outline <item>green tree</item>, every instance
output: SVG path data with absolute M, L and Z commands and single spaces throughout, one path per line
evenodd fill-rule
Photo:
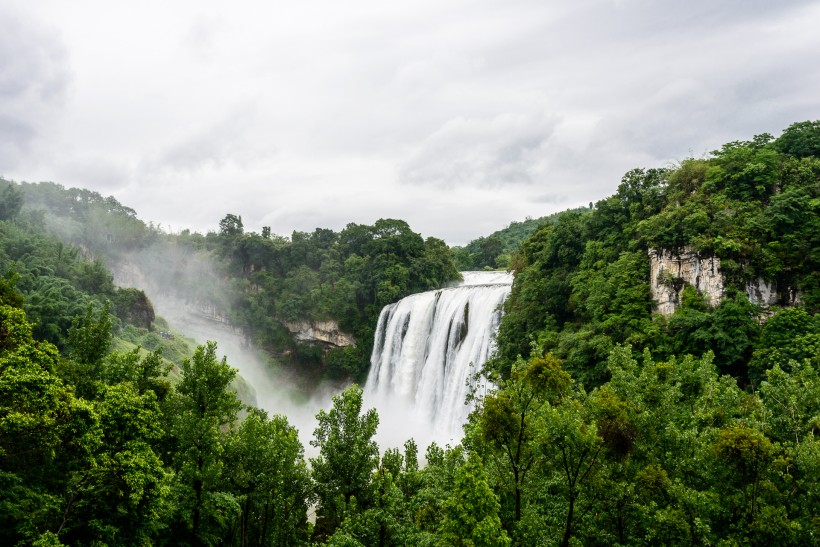
M 102 380 L 103 359 L 110 349 L 113 335 L 112 330 L 113 321 L 109 311 L 109 303 L 108 302 L 95 314 L 93 303 L 89 303 L 84 318 L 76 317 L 73 326 L 69 331 L 68 343 L 69 347 L 69 356 L 75 361 L 75 366 L 69 373 L 81 396 L 89 397 L 93 395 L 94 383 Z
M 309 473 L 304 460 L 303 451 L 296 429 L 290 425 L 284 416 L 276 415 L 269 419 L 264 410 L 252 409 L 237 430 L 227 439 L 224 458 L 226 467 L 231 470 L 228 481 L 242 509 L 233 526 L 231 543 L 238 546 L 259 545 L 289 546 L 306 544 L 308 537 L 307 508 L 313 499 Z
M 545 415 L 545 425 L 540 442 L 541 449 L 548 464 L 560 477 L 565 507 L 565 514 L 562 538 L 559 544 L 563 547 L 568 546 L 575 533 L 577 505 L 581 499 L 585 499 L 586 487 L 602 464 L 601 452 L 604 445 L 589 411 L 584 404 L 583 399 L 574 398 L 561 405 L 547 409 Z
M 54 373 L 59 356 L 57 349 L 47 342 L 38 342 L 33 339 L 32 328 L 21 309 L 0 304 L 0 540 L 6 544 L 13 545 L 36 536 L 50 528 L 56 532 L 62 499 L 61 490 L 64 470 L 59 468 L 58 455 L 63 443 L 66 424 L 70 419 L 75 401 L 71 392 Z
M 442 503 L 444 515 L 438 544 L 444 546 L 484 547 L 509 546 L 511 542 L 506 532 L 502 527 L 498 514 L 500 507 L 498 499 L 490 487 L 487 476 L 480 459 L 472 454 L 464 464 L 460 466 L 455 475 L 455 481 L 450 496 Z
M 139 394 L 129 382 L 103 388 L 94 409 L 99 421 L 99 443 L 88 459 L 88 464 L 72 472 L 68 492 L 68 503 L 63 517 L 65 524 L 61 526 L 63 540 L 71 545 L 95 539 L 110 544 L 146 545 L 155 539 L 163 527 L 162 519 L 166 509 L 169 481 L 163 464 L 153 447 L 162 435 L 161 413 L 153 392 Z
M 224 434 L 223 429 L 234 422 L 242 405 L 228 388 L 238 372 L 228 365 L 225 358 L 216 359 L 216 342 L 209 342 L 203 346 L 198 346 L 192 358 L 184 360 L 179 366 L 181 377 L 170 405 L 171 434 L 175 444 L 173 461 L 176 472 L 177 508 L 190 545 L 208 545 L 221 542 L 226 535 L 231 513 L 239 512 L 234 498 L 220 489 L 223 466 Z
M 231 238 L 242 235 L 244 233 L 244 229 L 241 216 L 231 214 L 227 214 L 219 223 L 220 235 Z
M 371 409 L 362 414 L 363 390 L 355 384 L 333 398 L 333 406 L 329 411 L 321 410 L 316 417 L 318 422 L 311 445 L 319 449 L 319 456 L 310 460 L 319 502 L 317 511 L 316 534 L 320 539 L 329 537 L 342 522 L 347 507 L 352 503 L 360 509 L 368 509 L 373 501 L 372 478 L 379 461 L 378 447 L 373 439 L 379 420 L 375 410 Z
M 497 265 L 497 258 L 503 251 L 503 242 L 497 237 L 492 236 L 485 238 L 479 242 L 479 253 L 476 259 L 475 265 L 480 268 L 488 267 L 494 269 Z
M 513 502 L 512 523 L 505 523 L 514 531 L 522 517 L 522 502 L 528 475 L 539 462 L 541 454 L 536 441 L 540 412 L 545 405 L 555 404 L 568 394 L 572 381 L 569 375 L 562 369 L 560 361 L 552 355 L 534 356 L 526 362 L 522 359 L 518 360 L 511 371 L 510 378 L 503 383 L 503 389 L 484 398 L 477 416 L 477 429 L 481 440 L 489 449 L 485 459 L 494 463 L 502 479 L 503 490 L 512 494 Z
M 103 365 L 102 378 L 105 383 L 112 385 L 127 381 L 132 384 L 139 394 L 143 394 L 148 391 L 153 391 L 159 401 L 164 401 L 171 391 L 171 384 L 166 378 L 173 365 L 162 362 L 162 347 L 146 355 L 142 355 L 142 349 L 138 347 L 130 352 L 124 354 L 115 352 L 108 355 Z
M 761 483 L 774 455 L 774 448 L 771 442 L 759 431 L 740 424 L 734 424 L 719 430 L 713 449 L 719 461 L 724 467 L 724 480 L 739 487 L 742 493 L 742 503 L 740 507 L 741 516 L 748 524 L 752 524 L 760 511 L 759 503 Z
M 153 306 L 144 291 L 133 288 L 118 288 L 115 293 L 112 300 L 114 312 L 121 321 L 128 323 L 141 328 L 150 329 L 155 318 L 155 314 Z
M 798 122 L 790 125 L 774 143 L 775 148 L 783 153 L 798 157 L 807 157 L 809 156 L 820 157 L 820 120 L 815 121 L 810 121 Z
M 18 215 L 24 203 L 24 196 L 22 190 L 14 183 L 0 178 L 0 221 L 12 219 Z

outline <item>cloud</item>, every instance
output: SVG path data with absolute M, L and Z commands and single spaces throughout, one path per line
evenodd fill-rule
M 0 5 L 0 165 L 6 168 L 19 164 L 31 151 L 38 139 L 45 133 L 54 129 L 65 105 L 71 81 L 66 50 L 53 31 Z
M 420 0 L 411 4 L 355 0 L 350 2 L 272 3 L 244 0 L 235 5 L 181 0 L 172 4 L 123 7 L 116 3 L 21 2 L 28 19 L 0 16 L 0 162 L 6 176 L 27 180 L 38 177 L 109 192 L 147 218 L 168 226 L 211 230 L 227 211 L 240 215 L 251 230 L 268 224 L 277 233 L 371 222 L 383 217 L 405 218 L 416 231 L 461 244 L 528 216 L 537 217 L 613 194 L 623 173 L 634 167 L 657 167 L 763 132 L 777 133 L 794 121 L 820 118 L 816 92 L 820 85 L 820 38 L 814 27 L 820 15 L 820 1 L 783 2 L 607 0 L 476 2 L 464 0 Z
M 62 182 L 69 185 L 74 185 L 82 187 L 92 187 L 99 192 L 104 193 L 116 192 L 127 186 L 132 179 L 132 169 L 128 166 L 100 155 L 70 155 L 59 167 L 62 177 Z
M 531 117 L 519 114 L 503 114 L 489 118 L 480 119 L 459 117 L 449 121 L 423 141 L 420 147 L 399 169 L 400 179 L 404 184 L 426 184 L 447 188 L 464 185 L 478 187 L 499 187 L 511 184 L 532 184 L 541 174 L 541 156 L 555 130 L 556 123 L 547 117 Z
M 229 163 L 245 168 L 250 168 L 254 162 L 262 157 L 271 157 L 276 150 L 264 147 L 263 143 L 256 141 L 251 134 L 255 126 L 253 105 L 244 105 L 233 110 L 216 121 L 204 127 L 196 129 L 161 149 L 155 156 L 148 159 L 141 167 L 141 171 L 149 173 L 157 171 L 170 171 L 193 174 L 207 170 L 221 170 Z

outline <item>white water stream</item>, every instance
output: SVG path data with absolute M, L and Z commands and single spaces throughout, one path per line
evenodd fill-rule
M 379 438 L 381 447 L 400 446 L 407 438 L 414 437 L 422 452 L 432 440 L 442 444 L 455 444 L 462 438 L 462 429 L 472 408 L 466 402 L 469 391 L 485 387 L 476 385 L 474 377 L 493 352 L 495 335 L 501 318 L 501 305 L 511 290 L 512 275 L 501 272 L 463 272 L 464 282 L 455 287 L 414 294 L 384 308 L 380 316 L 371 359 L 371 368 L 365 388 L 365 407 L 376 407 L 380 417 Z

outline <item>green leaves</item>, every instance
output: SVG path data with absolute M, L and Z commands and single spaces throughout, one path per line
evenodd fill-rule
M 502 547 L 511 545 L 510 538 L 502 527 L 498 514 L 500 508 L 498 500 L 489 485 L 488 478 L 480 459 L 476 456 L 471 456 L 456 471 L 452 493 L 443 503 L 444 516 L 438 545 Z
M 333 398 L 333 406 L 329 411 L 321 410 L 316 417 L 318 422 L 311 445 L 319 449 L 319 455 L 310 461 L 320 505 L 318 510 L 316 530 L 320 537 L 329 537 L 342 521 L 346 505 L 354 498 L 358 507 L 367 508 L 372 503 L 374 494 L 371 488 L 372 474 L 379 462 L 378 447 L 372 439 L 379 423 L 377 412 L 373 408 L 362 414 L 363 390 L 355 384 Z
M 308 538 L 307 508 L 314 501 L 309 473 L 304 460 L 303 449 L 295 429 L 284 416 L 276 415 L 269 419 L 264 411 L 252 409 L 237 430 L 226 439 L 225 452 L 226 467 L 232 471 L 226 477 L 242 511 L 232 529 L 243 540 L 239 543 L 286 545 L 304 544 Z
M 182 378 L 176 388 L 176 396 L 169 401 L 168 417 L 172 422 L 171 435 L 176 446 L 172 456 L 175 470 L 177 474 L 175 485 L 178 498 L 177 510 L 192 543 L 197 544 L 207 541 L 212 536 L 222 537 L 228 524 L 221 517 L 218 509 L 228 503 L 227 507 L 233 507 L 233 502 L 227 499 L 219 488 L 223 469 L 223 427 L 233 424 L 242 405 L 228 387 L 237 373 L 227 363 L 225 358 L 218 360 L 216 356 L 216 342 L 209 341 L 205 346 L 199 346 L 191 359 L 184 360 L 179 366 Z

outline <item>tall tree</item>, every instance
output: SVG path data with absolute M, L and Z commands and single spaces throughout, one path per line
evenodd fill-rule
M 222 468 L 224 428 L 233 423 L 242 405 L 228 388 L 238 372 L 229 366 L 224 357 L 220 360 L 216 357 L 216 342 L 208 341 L 205 346 L 199 346 L 191 359 L 184 360 L 180 365 L 181 380 L 176 387 L 176 395 L 169 406 L 173 439 L 176 443 L 173 459 L 177 475 L 178 508 L 181 512 L 190 545 L 203 545 L 219 543 L 226 532 L 229 515 L 239 510 L 234 499 L 219 490 Z
M 329 537 L 342 521 L 347 508 L 350 504 L 359 509 L 366 509 L 372 503 L 373 493 L 371 487 L 374 472 L 379 462 L 378 446 L 373 439 L 379 420 L 377 412 L 371 409 L 362 414 L 363 390 L 355 384 L 333 397 L 333 406 L 329 411 L 321 410 L 316 416 L 318 423 L 311 445 L 319 449 L 319 456 L 310 460 L 319 502 L 317 513 L 316 534 L 320 539 Z
M 296 430 L 284 416 L 276 415 L 269 419 L 264 410 L 252 409 L 234 434 L 229 437 L 225 452 L 225 463 L 231 470 L 228 481 L 241 506 L 241 512 L 233 526 L 231 543 L 238 546 L 259 545 L 286 547 L 306 544 L 308 536 L 307 509 L 313 498 L 309 473 L 303 457 L 303 449 Z
M 505 547 L 510 545 L 510 538 L 502 527 L 498 514 L 500 508 L 498 498 L 489 485 L 487 476 L 480 459 L 472 454 L 456 473 L 455 480 L 450 497 L 443 502 L 444 516 L 439 544 L 466 547 Z

